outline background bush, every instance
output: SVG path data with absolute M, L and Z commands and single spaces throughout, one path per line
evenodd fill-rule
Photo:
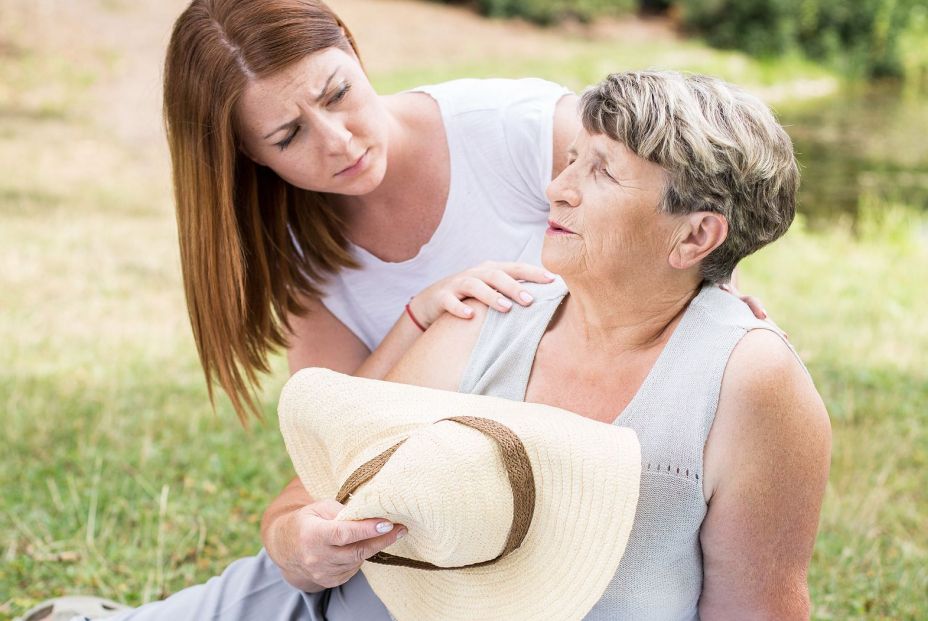
M 717 46 L 736 48 L 761 56 L 800 52 L 819 60 L 840 65 L 853 74 L 869 77 L 904 77 L 924 81 L 928 66 L 928 3 L 924 0 L 857 0 L 851 3 L 844 0 L 682 0 L 677 3 L 687 26 L 704 34 L 709 42 Z
M 478 0 L 474 1 L 450 0 L 439 0 L 447 4 L 474 4 L 482 14 L 494 17 L 521 17 L 540 24 L 550 24 L 570 19 L 575 19 L 586 22 L 599 15 L 628 13 L 638 9 L 639 0 Z
M 496 17 L 520 17 L 542 24 L 550 24 L 569 19 L 588 21 L 600 15 L 629 13 L 640 10 L 645 12 L 668 11 L 680 17 L 684 26 L 705 36 L 708 42 L 719 47 L 734 48 L 759 56 L 799 53 L 840 67 L 852 75 L 870 78 L 903 77 L 912 81 L 928 83 L 928 0 L 556 0 L 437 0 L 447 4 L 470 4 L 484 14 Z

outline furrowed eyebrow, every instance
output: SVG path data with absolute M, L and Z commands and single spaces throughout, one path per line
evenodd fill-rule
M 287 122 L 273 130 L 271 132 L 264 136 L 264 139 L 268 139 L 275 134 L 280 131 L 296 124 L 299 119 L 294 119 Z
M 315 100 L 318 104 L 323 98 L 328 90 L 329 86 L 339 69 L 337 67 L 327 79 L 319 94 Z M 264 136 L 265 141 L 278 132 L 294 125 L 299 121 L 298 117 L 279 126 Z
M 337 67 L 328 78 L 320 92 L 315 101 L 318 103 L 323 99 L 327 91 L 332 80 L 336 74 L 340 67 Z

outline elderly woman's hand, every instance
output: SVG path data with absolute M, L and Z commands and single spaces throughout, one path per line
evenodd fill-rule
M 534 300 L 519 280 L 546 284 L 554 279 L 554 275 L 540 267 L 523 263 L 486 261 L 478 266 L 439 280 L 415 296 L 410 302 L 410 309 L 420 327 L 426 329 L 445 312 L 468 320 L 473 314 L 473 310 L 461 301 L 472 297 L 498 311 L 507 312 L 514 301 L 526 307 Z
M 334 519 L 344 506 L 334 500 L 319 500 L 281 517 L 276 526 L 278 532 L 276 554 L 272 555 L 287 582 L 299 589 L 308 592 L 314 592 L 342 585 L 354 576 L 366 559 L 394 543 L 406 533 L 406 527 L 376 518 L 354 521 L 340 521 Z

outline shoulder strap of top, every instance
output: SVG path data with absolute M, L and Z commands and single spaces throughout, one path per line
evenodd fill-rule
M 488 313 L 461 380 L 459 391 L 469 393 L 495 396 L 519 401 L 524 400 L 525 391 L 538 345 L 559 305 L 567 294 L 567 289 L 562 280 L 558 279 L 553 283 L 542 285 L 531 283 L 524 284 L 534 298 L 534 302 L 528 307 L 516 305 L 506 314 L 491 309 Z

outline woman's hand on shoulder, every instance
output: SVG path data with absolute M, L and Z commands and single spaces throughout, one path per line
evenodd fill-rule
M 547 283 L 553 281 L 554 275 L 540 267 L 524 263 L 487 261 L 475 267 L 439 280 L 415 296 L 410 302 L 410 310 L 417 321 L 425 330 L 446 312 L 463 319 L 470 319 L 474 312 L 463 300 L 470 298 L 480 301 L 488 307 L 503 312 L 510 310 L 514 302 L 527 307 L 534 300 L 520 281 Z
M 765 309 L 760 299 L 754 296 L 746 295 L 742 294 L 733 280 L 732 282 L 719 284 L 719 288 L 728 293 L 737 297 L 749 307 L 755 316 L 759 319 L 764 320 L 768 318 L 768 314 Z
M 704 587 L 699 609 L 703 618 L 759 618 L 796 619 L 809 617 L 808 572 L 830 465 L 831 433 L 827 412 L 811 380 L 783 339 L 768 330 L 755 330 L 745 335 L 734 351 L 726 367 L 717 414 L 705 446 L 703 483 L 709 506 L 700 537 L 703 551 Z

